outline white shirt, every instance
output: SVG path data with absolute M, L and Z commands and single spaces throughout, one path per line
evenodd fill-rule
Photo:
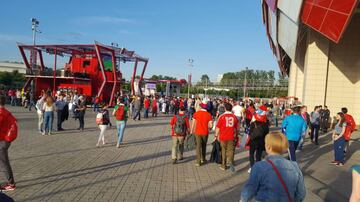
M 244 108 L 242 106 L 238 105 L 237 105 L 233 107 L 232 112 L 233 112 L 235 116 L 240 117 L 244 116 L 243 115 Z

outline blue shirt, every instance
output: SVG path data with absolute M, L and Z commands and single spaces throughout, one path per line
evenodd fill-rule
M 286 192 L 273 168 L 267 161 L 263 160 L 254 164 L 253 168 L 252 166 L 250 177 L 242 189 L 241 194 L 241 198 L 243 202 L 253 201 L 254 197 L 256 201 L 283 202 L 288 202 L 288 198 Z M 304 200 L 306 193 L 303 176 L 301 171 L 299 167 L 296 162 L 289 161 L 281 156 L 273 155 L 266 158 L 271 160 L 278 169 L 284 181 L 292 199 L 292 200 L 296 202 Z
M 300 115 L 294 114 L 293 115 L 287 116 L 284 120 L 282 124 L 282 128 L 285 132 L 285 134 L 288 140 L 291 141 L 299 141 L 303 133 L 305 133 L 307 126 L 305 121 Z
M 63 100 L 57 100 L 55 103 L 56 108 L 59 110 L 63 110 L 67 103 Z

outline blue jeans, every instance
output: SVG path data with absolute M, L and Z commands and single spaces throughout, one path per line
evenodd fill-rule
M 121 144 L 123 137 L 124 132 L 125 130 L 126 122 L 124 121 L 116 121 L 116 125 L 118 134 L 118 141 L 117 143 L 118 145 Z
M 317 124 L 311 124 L 311 139 L 313 142 L 314 140 L 317 145 L 318 143 L 319 129 L 319 125 Z
M 53 126 L 54 113 L 51 111 L 46 111 L 44 114 L 45 128 L 45 132 L 51 132 L 53 128 L 52 126 Z
M 144 118 L 148 118 L 149 108 L 145 108 L 144 113 Z
M 337 161 L 341 163 L 344 163 L 344 149 L 345 143 L 345 139 L 342 135 L 342 137 L 335 141 L 334 142 L 334 149 L 335 161 Z
M 294 161 L 296 161 L 296 150 L 299 143 L 299 141 L 293 141 L 289 140 L 288 143 L 289 141 L 289 160 Z

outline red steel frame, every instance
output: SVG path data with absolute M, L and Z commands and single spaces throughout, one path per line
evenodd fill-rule
M 34 45 L 36 46 L 30 45 L 17 44 L 26 67 L 28 70 L 32 71 L 32 68 L 25 53 L 25 50 L 33 51 L 39 54 L 40 65 L 40 69 L 43 70 L 45 69 L 42 52 L 44 51 L 48 52 L 52 51 L 54 55 L 53 83 L 53 93 L 55 93 L 57 85 L 56 84 L 57 55 L 65 53 L 71 57 L 77 54 L 95 54 L 99 62 L 99 66 L 102 74 L 103 81 L 96 95 L 100 97 L 104 92 L 104 88 L 107 83 L 112 83 L 111 97 L 110 98 L 109 105 L 113 104 L 114 95 L 118 85 L 121 89 L 121 83 L 122 78 L 120 73 L 120 79 L 117 78 L 118 72 L 120 72 L 120 62 L 134 62 L 134 68 L 131 83 L 132 93 L 135 94 L 134 83 L 137 69 L 139 62 L 143 62 L 144 64 L 139 80 L 139 84 L 143 81 L 143 77 L 147 67 L 148 62 L 148 58 L 144 58 L 138 55 L 134 51 L 130 51 L 124 48 L 120 48 L 109 46 L 104 45 L 99 43 L 95 41 L 95 45 Z M 104 61 L 103 63 L 102 55 L 111 56 L 112 63 L 112 67 L 113 79 L 109 80 L 105 73 Z M 27 89 L 30 83 L 36 78 L 42 76 L 36 76 L 34 77 L 27 77 L 27 80 L 24 86 L 24 89 Z M 117 61 L 119 61 L 119 69 L 116 68 Z M 72 71 L 72 68 L 69 70 Z M 141 89 L 140 92 L 142 94 Z

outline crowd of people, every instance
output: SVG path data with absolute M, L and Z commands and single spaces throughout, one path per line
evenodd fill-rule
M 163 114 L 166 116 L 171 115 L 170 123 L 172 140 L 171 159 L 173 164 L 181 163 L 184 158 L 184 150 L 192 145 L 195 150 L 195 166 L 203 166 L 207 164 L 206 151 L 210 133 L 214 131 L 214 142 L 219 142 L 219 168 L 224 171 L 228 169 L 235 171 L 234 159 L 236 148 L 243 148 L 249 151 L 249 179 L 243 188 L 241 194 L 241 201 L 249 201 L 253 199 L 260 201 L 266 200 L 275 201 L 285 199 L 289 201 L 302 201 L 305 197 L 305 187 L 302 172 L 298 165 L 296 156 L 297 150 L 301 151 L 307 135 L 315 146 L 327 140 L 319 141 L 319 132 L 327 133 L 330 127 L 335 129 L 330 133 L 334 147 L 334 159 L 328 161 L 337 166 L 343 166 L 345 162 L 345 156 L 349 149 L 349 142 L 351 134 L 355 129 L 356 125 L 353 118 L 345 107 L 338 112 L 335 118 L 331 119 L 329 109 L 325 106 L 316 106 L 312 112 L 308 113 L 307 107 L 303 105 L 288 105 L 284 103 L 243 100 L 191 97 L 191 98 L 146 96 L 120 96 L 115 97 L 115 106 L 111 113 L 108 104 L 103 103 L 97 96 L 90 100 L 93 110 L 96 114 L 96 122 L 99 128 L 99 135 L 96 147 L 106 144 L 105 136 L 106 132 L 112 125 L 111 120 L 115 120 L 117 135 L 117 148 L 122 145 L 125 130 L 128 118 L 139 121 Z M 85 127 L 85 114 L 89 105 L 89 99 L 75 91 L 67 93 L 58 92 L 54 95 L 49 91 L 42 91 L 41 95 L 36 100 L 31 92 L 24 92 L 25 99 L 18 98 L 19 91 L 8 91 L 1 96 L 0 109 L 0 122 L 4 120 L 5 116 L 10 117 L 11 113 L 4 109 L 5 102 L 15 106 L 21 106 L 28 108 L 35 107 L 38 117 L 38 130 L 43 135 L 54 135 L 53 123 L 56 115 L 57 120 L 56 125 L 58 132 L 63 130 L 63 122 L 71 117 L 79 121 L 78 130 L 83 131 Z M 3 190 L 12 190 L 16 188 L 7 152 L 11 142 L 7 140 L 0 133 L 0 165 L 6 168 L 8 183 L 0 187 Z M 285 152 L 289 158 L 283 158 Z

